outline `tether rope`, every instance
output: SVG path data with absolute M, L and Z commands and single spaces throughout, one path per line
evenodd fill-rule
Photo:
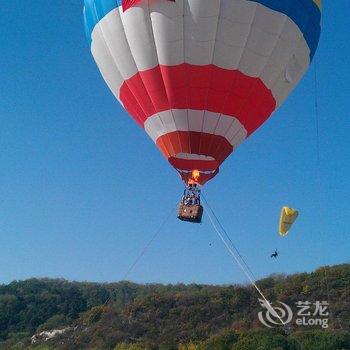
M 316 138 L 317 158 L 316 162 L 317 162 L 316 168 L 317 170 L 316 183 L 317 191 L 318 213 L 320 214 L 321 205 L 319 196 L 321 192 L 322 185 L 321 184 L 321 170 L 320 147 L 320 135 L 319 128 L 320 130 L 319 115 L 320 117 L 319 110 L 318 77 L 318 72 L 317 57 L 314 60 L 314 91 L 315 95 L 314 102 L 315 120 Z M 327 271 L 327 266 L 324 266 L 324 280 L 326 284 L 327 302 L 331 305 L 329 286 Z M 333 318 L 333 313 L 330 307 L 329 312 L 331 322 Z M 340 325 L 342 329 L 342 325 L 340 324 Z M 339 317 L 338 320 L 339 322 Z
M 174 213 L 174 209 L 173 207 L 167 216 L 161 224 L 158 229 L 154 234 L 134 261 L 130 266 L 126 272 L 123 276 L 122 280 L 126 280 L 126 279 L 135 267 L 145 254 L 151 245 L 159 235 L 163 228 L 170 218 L 170 216 Z
M 174 208 L 172 208 L 168 215 L 166 217 L 161 224 L 158 229 L 147 243 L 140 253 L 133 262 L 123 276 L 122 280 L 126 281 L 126 279 L 135 267 L 145 254 L 153 242 L 154 242 L 161 232 L 163 228 L 168 221 L 170 217 L 174 212 Z M 103 304 L 102 303 L 102 307 L 107 306 L 109 303 L 113 298 L 113 290 L 111 294 L 107 299 Z M 90 320 L 92 322 L 94 321 L 99 311 L 97 308 L 95 314 L 93 314 Z M 97 305 L 97 307 L 99 306 L 100 307 L 101 305 Z
M 227 232 L 222 225 L 217 216 L 207 201 L 204 196 L 202 196 L 206 204 L 207 208 L 209 208 L 209 209 L 211 213 L 214 217 L 217 223 L 221 229 L 225 236 L 231 244 L 232 248 L 234 249 L 236 253 L 239 257 L 246 268 L 249 272 L 251 276 L 254 280 L 258 280 L 257 279 L 252 271 L 248 265 L 245 261 L 243 257 L 240 253 L 238 249 L 235 245 L 230 237 Z
M 223 243 L 229 253 L 234 259 L 238 265 L 262 298 L 266 303 L 271 314 L 279 319 L 282 325 L 286 326 L 282 319 L 274 309 L 261 290 L 257 285 L 254 276 L 251 271 L 251 270 L 238 250 L 234 245 L 215 214 L 214 213 L 205 197 L 202 194 L 205 204 L 206 204 L 204 208 L 207 215 L 212 225 L 214 230 Z M 212 214 L 215 218 L 217 223 L 224 233 L 224 234 L 228 239 L 231 243 L 234 248 L 232 249 L 229 244 L 225 239 L 219 229 L 212 216 Z

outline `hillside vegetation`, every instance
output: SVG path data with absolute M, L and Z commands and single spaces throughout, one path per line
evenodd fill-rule
M 106 284 L 79 282 L 70 282 L 59 279 L 31 279 L 0 286 L 0 349 L 113 349 L 117 350 L 158 349 L 200 350 L 204 349 L 257 350 L 350 350 L 350 264 L 346 264 L 325 268 L 321 268 L 312 273 L 303 273 L 286 276 L 277 274 L 261 280 L 257 283 L 264 291 L 269 301 L 281 301 L 291 306 L 300 301 L 329 301 L 329 328 L 323 329 L 319 326 L 295 326 L 270 329 L 262 325 L 258 319 L 258 312 L 262 310 L 256 291 L 249 286 L 232 285 L 228 286 L 196 285 L 162 285 L 158 284 L 140 285 L 128 282 L 122 282 Z M 63 333 L 48 340 L 37 337 L 35 343 L 30 338 L 35 334 L 54 329 L 64 329 Z

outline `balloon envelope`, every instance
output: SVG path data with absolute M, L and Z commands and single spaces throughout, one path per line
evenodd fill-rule
M 84 14 L 87 36 L 91 46 L 91 51 L 104 79 L 115 96 L 135 121 L 146 131 L 169 162 L 179 173 L 186 183 L 190 180 L 195 169 L 200 175 L 195 182 L 203 184 L 218 173 L 220 164 L 280 106 L 299 81 L 309 66 L 319 41 L 321 12 L 319 0 L 142 0 L 85 0 Z

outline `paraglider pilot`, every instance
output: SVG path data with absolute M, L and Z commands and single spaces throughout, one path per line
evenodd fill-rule
M 275 251 L 272 255 L 271 253 L 271 258 L 273 258 L 278 259 L 276 258 L 280 255 L 279 254 L 277 250 L 275 250 Z

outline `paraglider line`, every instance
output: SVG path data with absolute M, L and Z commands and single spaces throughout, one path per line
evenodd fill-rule
M 269 307 L 269 310 L 273 316 L 277 317 L 280 320 L 281 324 L 285 326 L 285 324 L 282 319 L 279 315 L 274 309 L 261 290 L 257 285 L 255 280 L 252 275 L 251 271 L 241 255 L 235 247 L 236 253 L 235 253 L 223 236 L 216 224 L 212 216 L 215 216 L 217 222 L 222 229 L 222 226 L 214 213 L 210 207 L 207 201 L 203 195 L 203 198 L 206 204 L 204 208 L 207 215 L 212 225 L 214 230 L 223 243 L 230 255 L 232 256 L 243 272 Z M 233 241 L 230 239 L 231 243 Z M 224 230 L 221 231 L 225 232 Z

